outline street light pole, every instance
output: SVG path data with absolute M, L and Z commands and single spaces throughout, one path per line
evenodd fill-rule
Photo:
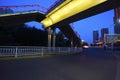
M 108 28 L 109 30 L 109 34 L 114 34 L 114 31 L 113 33 L 115 24 L 111 24 Z

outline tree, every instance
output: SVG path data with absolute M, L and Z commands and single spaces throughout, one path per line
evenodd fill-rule
M 56 36 L 56 46 L 63 47 L 69 46 L 67 44 L 68 40 L 67 40 L 64 35 L 60 30 Z
M 24 46 L 47 46 L 47 32 L 42 30 L 40 30 L 36 28 L 35 27 L 31 28 L 29 26 L 22 24 L 22 25 L 10 27 L 1 27 L 0 32 L 0 45 L 16 45 L 21 46 L 19 45 Z

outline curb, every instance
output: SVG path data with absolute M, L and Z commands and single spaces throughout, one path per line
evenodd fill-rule
M 52 56 L 65 55 L 74 55 L 79 53 L 72 53 L 68 54 L 64 53 L 65 54 L 50 54 L 38 55 L 30 55 L 26 56 L 28 55 L 24 56 L 20 56 L 16 57 L 14 56 L 9 56 L 5 57 L 7 56 L 3 57 L 0 57 L 0 61 L 3 60 L 14 60 L 23 59 L 27 59 L 40 58 L 45 57 Z

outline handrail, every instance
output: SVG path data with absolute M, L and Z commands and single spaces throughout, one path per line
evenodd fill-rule
M 25 11 L 19 12 L 10 13 L 0 14 L 0 17 L 8 16 L 17 15 L 23 14 L 36 13 L 40 13 L 45 14 L 45 13 L 39 10 L 33 10 L 29 11 Z
M 82 48 L 78 47 L 80 48 L 72 47 L 54 47 L 56 48 L 45 47 L 31 46 L 0 46 L 0 57 L 11 56 L 15 56 L 16 57 L 21 56 L 25 56 L 29 55 L 30 56 L 34 55 L 38 55 L 42 56 L 48 54 L 70 54 L 77 53 L 82 51 Z

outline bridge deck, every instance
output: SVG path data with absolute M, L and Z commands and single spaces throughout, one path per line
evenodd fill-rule
M 9 26 L 17 25 L 22 24 L 26 22 L 34 21 L 38 21 L 39 22 L 45 18 L 45 14 L 38 12 L 33 12 L 35 11 L 31 12 L 25 12 L 19 13 L 13 14 L 15 13 L 7 14 L 0 15 L 0 27 Z

